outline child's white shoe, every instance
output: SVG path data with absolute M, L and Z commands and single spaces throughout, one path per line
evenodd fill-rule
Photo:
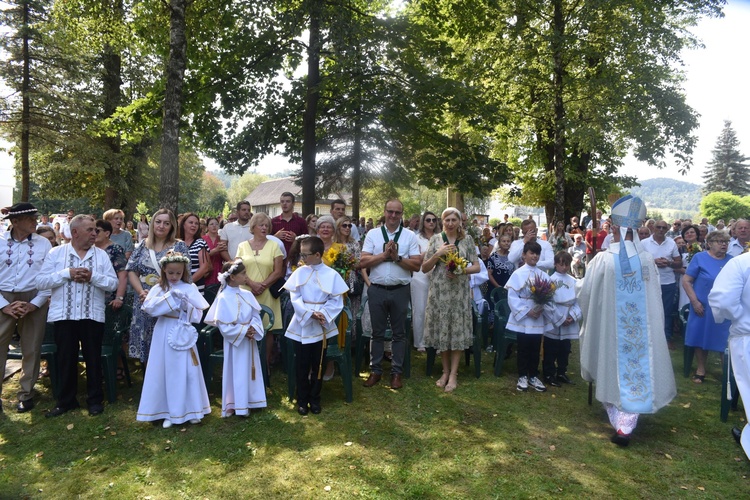
M 189 423 L 194 424 L 192 425 L 198 424 L 200 423 L 200 419 L 193 419 L 189 420 Z
M 166 429 L 171 427 L 172 426 L 172 422 L 170 420 L 166 419 L 163 422 L 162 427 Z

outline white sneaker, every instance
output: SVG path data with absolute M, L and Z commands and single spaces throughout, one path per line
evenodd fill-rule
M 190 418 L 189 423 L 195 425 L 200 423 L 200 419 L 191 419 Z
M 517 389 L 518 391 L 522 391 L 524 392 L 528 390 L 528 378 L 525 376 L 521 376 L 523 377 L 519 377 L 517 384 Z
M 171 427 L 172 426 L 172 422 L 170 420 L 166 419 L 163 422 L 162 427 L 166 429 Z
M 528 382 L 528 385 L 534 389 L 539 392 L 545 392 L 547 389 L 545 385 L 536 377 L 531 377 Z

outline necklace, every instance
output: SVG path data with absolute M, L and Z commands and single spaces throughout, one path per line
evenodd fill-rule
M 13 262 L 11 258 L 13 251 L 13 246 L 15 242 L 11 234 L 10 237 L 7 241 L 8 248 L 6 252 L 8 256 L 6 261 L 6 265 L 10 267 Z M 29 249 L 27 252 L 30 258 L 27 261 L 28 266 L 31 267 L 33 263 L 33 248 L 34 244 L 32 240 L 32 236 L 30 233 L 27 238 Z

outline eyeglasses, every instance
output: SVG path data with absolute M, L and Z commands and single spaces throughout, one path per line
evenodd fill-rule
M 386 213 L 389 215 L 395 216 L 399 216 L 403 213 L 402 211 L 386 210 Z
M 100 234 L 101 231 L 103 231 L 99 228 L 96 228 L 95 231 L 96 234 Z
M 340 226 L 344 228 L 351 228 L 352 226 L 352 224 L 350 223 L 342 223 Z
M 314 254 L 310 253 L 300 253 L 299 255 L 302 260 L 304 260 L 308 257 Z
M 668 226 L 655 226 L 656 229 L 662 230 L 666 230 L 670 227 Z
M 437 221 L 437 219 L 435 218 L 425 218 L 424 221 L 427 222 L 433 223 Z

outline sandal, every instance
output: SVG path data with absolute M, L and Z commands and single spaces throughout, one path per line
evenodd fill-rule
M 116 379 L 119 380 L 123 380 L 124 378 L 124 370 L 121 368 L 117 368 L 116 373 Z
M 697 384 L 701 384 L 703 383 L 705 378 L 705 374 L 703 375 L 698 375 L 697 373 L 693 376 L 692 381 Z

